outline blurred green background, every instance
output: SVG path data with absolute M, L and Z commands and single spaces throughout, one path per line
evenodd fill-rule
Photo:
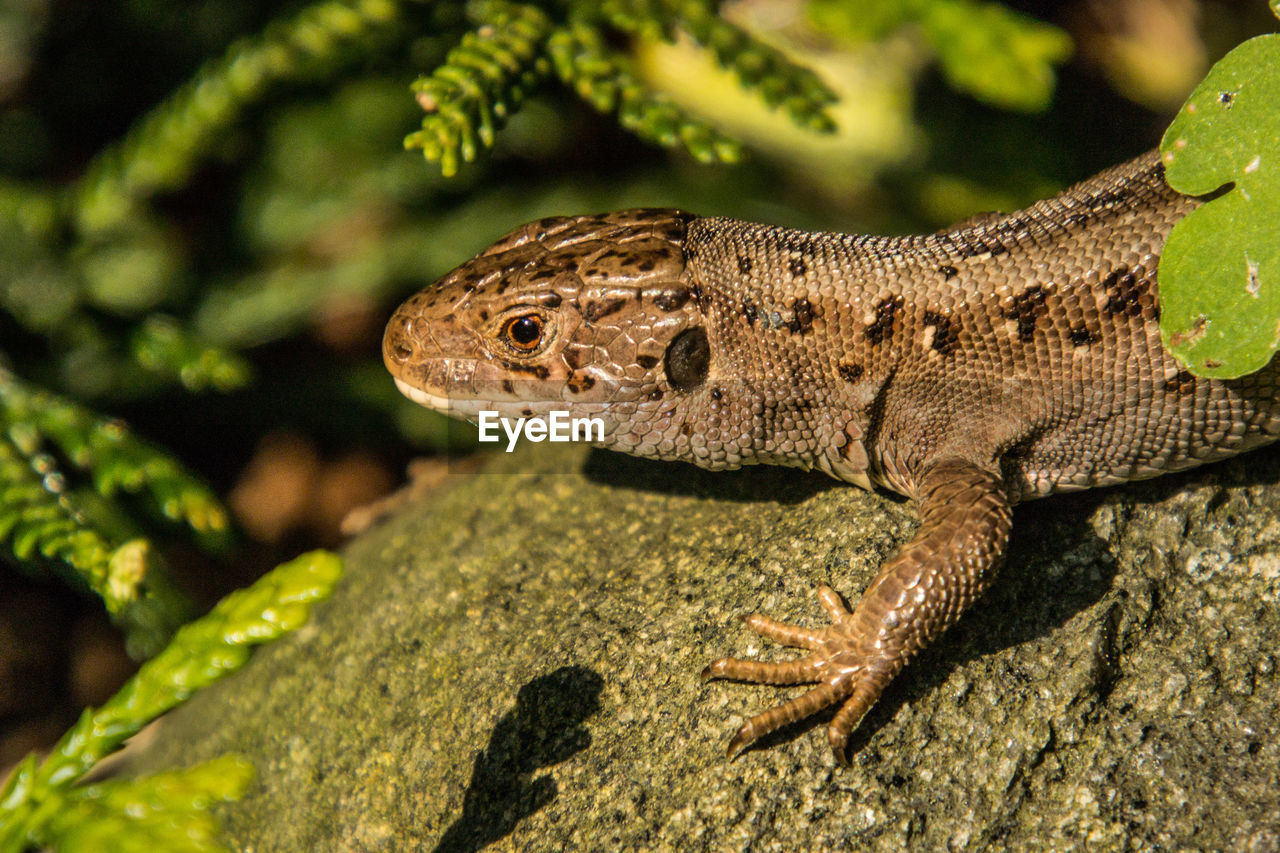
M 889 233 L 935 229 L 978 211 L 1014 209 L 1156 144 L 1170 117 L 1213 60 L 1274 22 L 1262 0 L 1070 0 L 1050 3 L 965 0 L 743 0 L 720 7 L 725 20 L 818 76 L 839 99 L 826 110 L 836 132 L 816 133 L 763 104 L 759 93 L 795 80 L 769 65 L 747 89 L 721 68 L 727 55 L 764 56 L 727 41 L 716 53 L 681 33 L 709 15 L 707 2 L 532 3 L 551 31 L 593 35 L 609 60 L 591 73 L 581 37 L 567 73 L 551 73 L 550 59 L 501 103 L 511 114 L 493 142 L 451 177 L 403 142 L 438 105 L 410 90 L 414 80 L 438 70 L 468 32 L 483 37 L 503 10 L 493 3 L 300 3 L 251 0 L 0 0 L 0 371 L 106 418 L 117 418 L 207 482 L 230 508 L 234 530 L 216 540 L 175 529 L 125 497 L 97 498 L 80 461 L 13 439 L 23 460 L 75 509 L 69 516 L 118 542 L 145 535 L 197 608 L 306 546 L 337 544 L 344 515 L 392 490 L 415 455 L 446 456 L 469 449 L 469 432 L 398 397 L 379 360 L 380 329 L 395 305 L 518 224 L 537 217 L 638 206 L 670 206 L 808 228 Z M 51 562 L 0 549 L 0 768 L 62 732 L 81 706 L 104 699 L 132 666 L 101 607 Z M 622 127 L 601 86 L 621 69 L 632 75 L 640 98 L 681 116 L 694 153 L 733 152 L 700 139 L 738 139 L 743 156 L 734 164 L 705 164 L 680 146 L 657 146 L 652 122 L 637 135 Z

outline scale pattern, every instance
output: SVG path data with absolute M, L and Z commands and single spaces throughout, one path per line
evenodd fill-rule
M 1161 345 L 1156 270 L 1168 229 L 1201 202 L 1168 188 L 1158 156 L 1151 152 L 1013 215 L 989 215 L 934 235 L 893 238 L 814 233 L 661 209 L 550 219 L 525 225 L 404 304 L 388 324 L 383 357 L 402 391 L 423 404 L 471 419 L 486 408 L 508 417 L 538 417 L 557 410 L 604 420 L 604 447 L 718 469 L 761 463 L 816 468 L 863 487 L 883 486 L 914 498 L 923 520 L 915 538 L 885 564 L 852 612 L 829 587 L 818 591 L 832 624 L 811 630 L 752 615 L 749 628 L 809 655 L 783 664 L 721 658 L 703 676 L 777 684 L 817 684 L 803 695 L 749 719 L 730 742 L 730 754 L 768 732 L 829 705 L 841 705 L 827 729 L 832 748 L 843 763 L 847 737 L 903 665 L 956 620 L 991 580 L 1008 540 L 1012 504 L 1052 493 L 1144 478 L 1225 457 L 1274 440 L 1280 432 L 1280 363 L 1235 381 L 1200 379 L 1183 370 Z

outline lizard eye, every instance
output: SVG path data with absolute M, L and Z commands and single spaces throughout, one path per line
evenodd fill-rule
M 531 352 L 536 349 L 542 338 L 544 329 L 544 322 L 542 316 L 530 313 L 509 318 L 503 323 L 500 333 L 501 337 L 515 349 L 522 352 Z

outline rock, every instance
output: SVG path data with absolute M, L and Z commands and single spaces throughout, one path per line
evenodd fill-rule
M 754 610 L 809 625 L 823 621 L 813 588 L 828 582 L 854 601 L 877 567 L 915 528 L 910 505 L 810 474 L 766 467 L 719 474 L 570 447 L 535 445 L 495 461 L 361 536 L 347 548 L 348 575 L 309 627 L 259 652 L 246 671 L 199 695 L 172 716 L 140 766 L 154 771 L 235 750 L 256 763 L 260 782 L 245 800 L 221 810 L 231 842 L 253 850 L 494 849 L 1067 849 L 1188 848 L 1273 849 L 1280 844 L 1280 679 L 1276 672 L 1280 611 L 1280 453 L 1265 451 L 1230 463 L 1123 488 L 1055 498 L 1018 508 L 1009 562 L 991 592 L 899 678 L 853 736 L 850 769 L 836 767 L 823 734 L 829 714 L 778 732 L 730 763 L 722 751 L 742 718 L 799 691 L 698 680 L 700 668 L 718 655 L 790 656 L 750 633 L 735 616 Z

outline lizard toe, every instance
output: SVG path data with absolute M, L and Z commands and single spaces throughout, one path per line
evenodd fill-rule
M 730 759 L 754 741 L 790 723 L 806 718 L 841 699 L 836 687 L 828 683 L 822 683 L 797 697 L 752 716 L 738 729 L 728 744 L 726 754 Z
M 770 662 L 746 660 L 734 658 L 722 658 L 712 662 L 701 673 L 702 680 L 724 679 L 752 683 L 782 685 L 813 683 L 821 678 L 823 663 L 813 655 L 796 660 L 781 662 Z

